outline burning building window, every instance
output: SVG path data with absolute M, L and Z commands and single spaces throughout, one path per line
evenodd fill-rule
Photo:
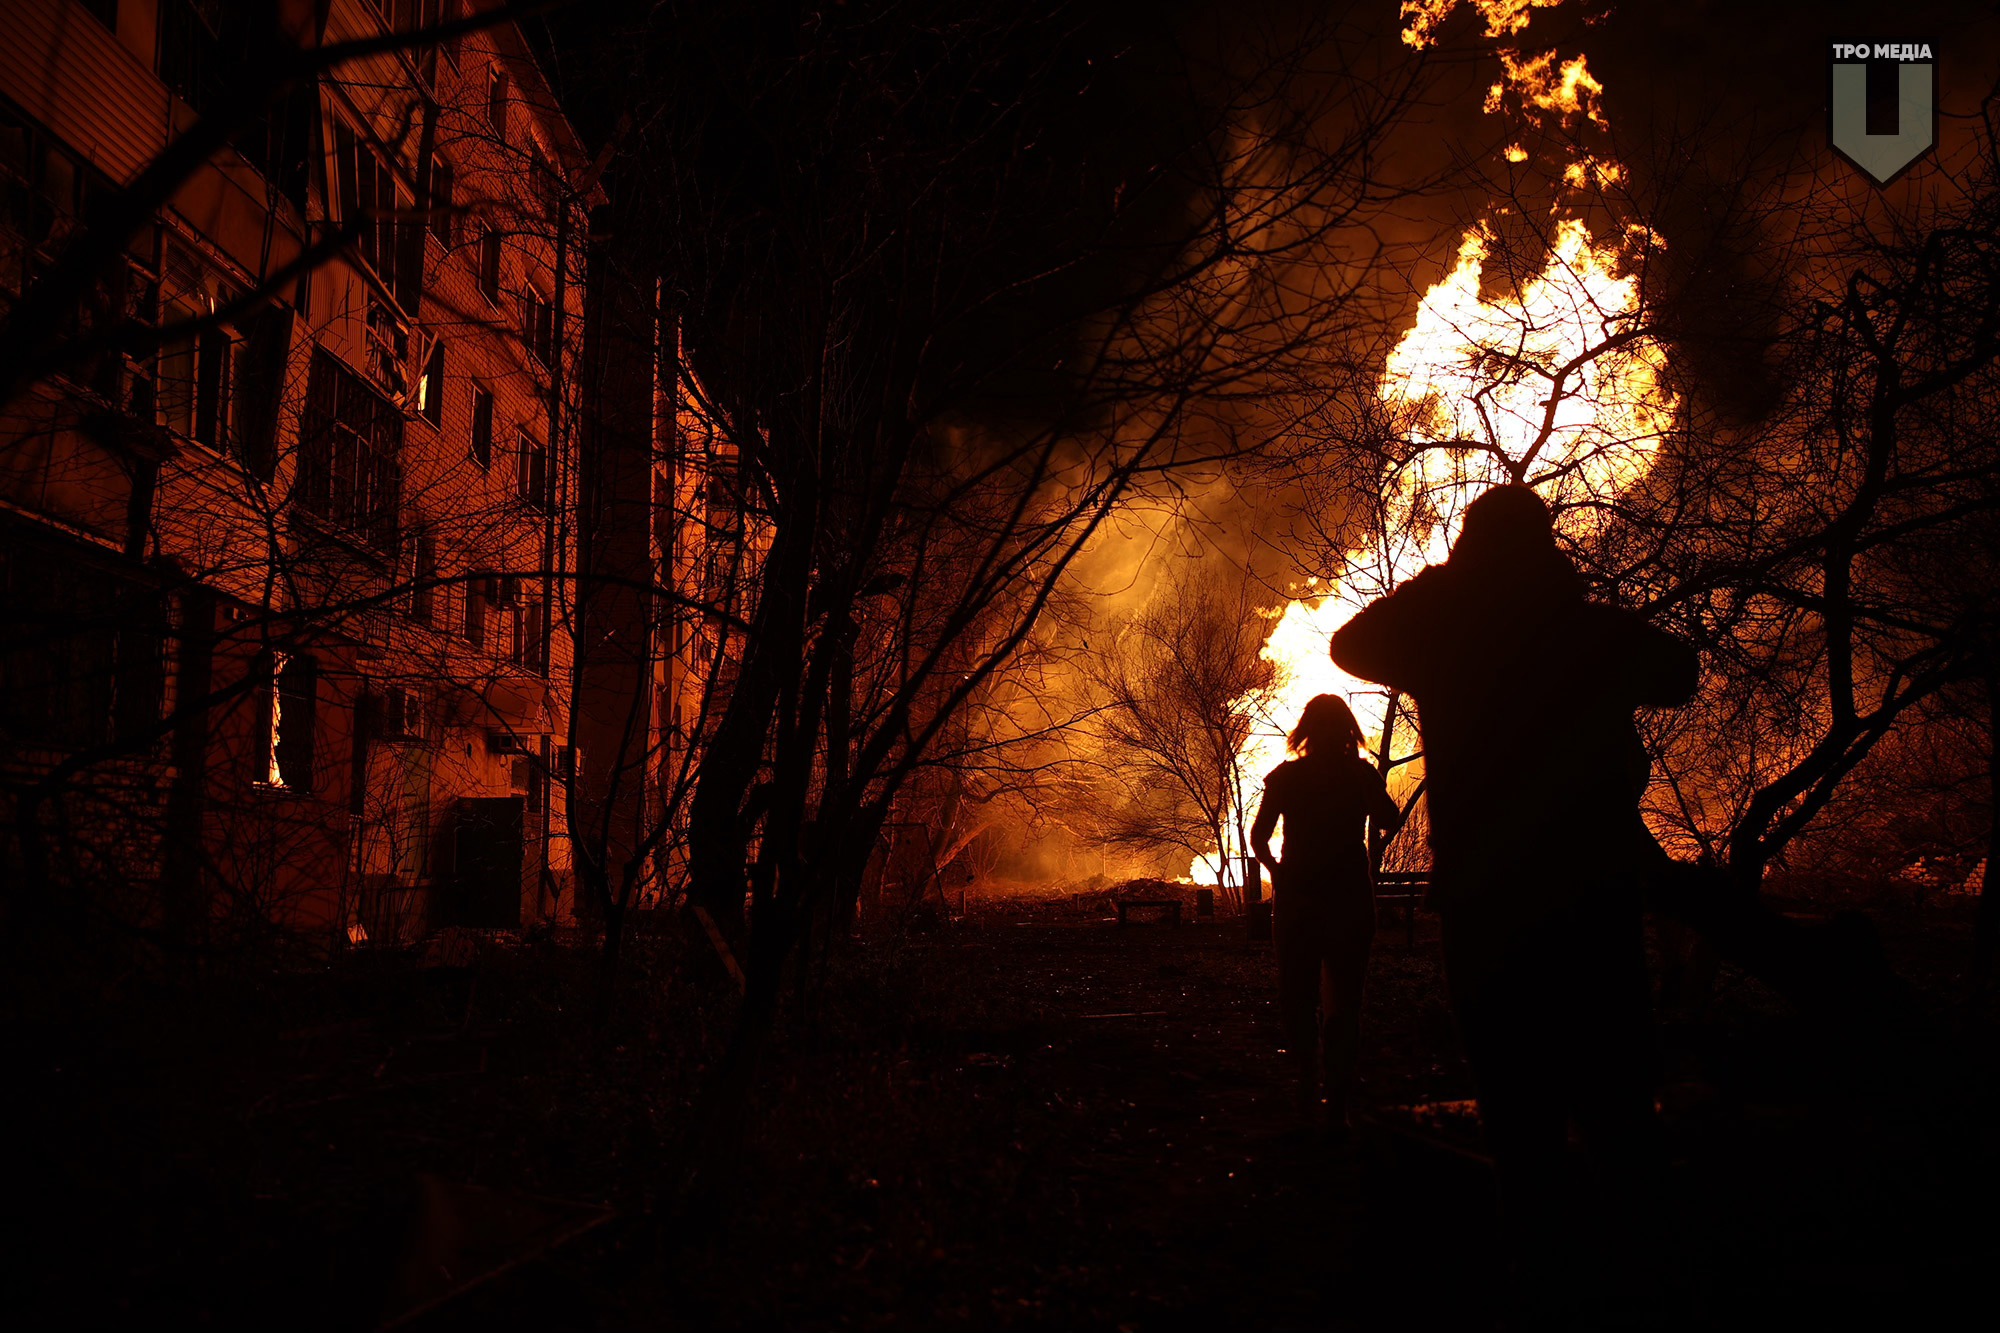
M 421 416 L 434 427 L 442 427 L 446 352 L 443 340 L 438 338 L 432 342 L 418 386 L 416 407 Z
M 261 770 L 259 784 L 296 793 L 311 790 L 315 752 L 318 668 L 311 655 L 273 650 L 261 659 L 262 682 L 259 691 Z

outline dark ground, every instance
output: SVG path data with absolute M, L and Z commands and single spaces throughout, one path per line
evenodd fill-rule
M 1462 1100 L 1471 1094 L 1438 984 L 1429 930 L 1406 948 L 1400 924 L 1379 932 L 1363 1043 L 1368 1121 L 1344 1149 L 1298 1129 L 1288 1104 L 1268 953 L 1245 945 L 1241 922 L 1112 927 L 1094 909 L 997 903 L 955 926 L 845 954 L 815 1014 L 791 1016 L 758 1105 L 730 1219 L 670 1207 L 696 1076 L 726 1030 L 727 1004 L 675 965 L 676 942 L 645 941 L 608 1004 L 586 954 L 549 946 L 487 947 L 465 971 L 385 955 L 321 974 L 216 985 L 203 1003 L 145 993 L 86 1022 L 11 1027 L 17 1240 L 5 1289 L 13 1327 L 368 1328 L 402 1316 L 408 1328 L 834 1328 L 1261 1329 L 1493 1327 L 1501 1311 L 1488 1177 Z M 1965 1001 L 1969 916 L 1932 907 L 1881 917 L 1892 956 L 1931 1001 L 1930 1028 L 1875 1035 L 1815 1030 L 1750 981 L 1727 973 L 1709 1013 L 1666 1033 L 1676 1190 L 1708 1327 L 1943 1327 L 1988 1304 L 2000 1167 L 2000 1084 L 1991 999 Z

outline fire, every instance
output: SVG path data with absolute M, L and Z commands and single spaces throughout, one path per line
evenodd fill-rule
M 1190 866 L 1196 881 L 1227 882 L 1246 849 L 1239 844 L 1266 773 L 1286 757 L 1284 735 L 1313 695 L 1332 692 L 1348 698 L 1373 752 L 1379 753 L 1391 701 L 1380 688 L 1345 675 L 1327 658 L 1328 639 L 1367 603 L 1448 553 L 1466 503 L 1492 485 L 1519 478 L 1535 486 L 1558 507 L 1566 533 L 1586 541 L 1601 507 L 1578 502 L 1611 499 L 1644 478 L 1676 408 L 1664 381 L 1665 351 L 1643 326 L 1639 282 L 1630 270 L 1632 250 L 1660 242 L 1643 227 L 1600 239 L 1579 219 L 1558 220 L 1542 266 L 1495 297 L 1482 294 L 1497 236 L 1483 223 L 1462 237 L 1453 268 L 1423 295 L 1412 326 L 1387 357 L 1376 390 L 1399 429 L 1401 463 L 1381 476 L 1384 521 L 1371 545 L 1349 552 L 1345 569 L 1330 583 L 1312 582 L 1275 617 L 1261 655 L 1277 669 L 1272 687 L 1247 703 L 1256 725 L 1238 756 L 1239 784 L 1226 846 Z M 1598 84 L 1580 56 L 1558 65 L 1553 52 L 1524 61 L 1503 50 L 1502 63 L 1524 118 L 1537 123 L 1536 109 L 1601 122 Z M 1527 25 L 1528 10 L 1557 0 L 1474 0 L 1492 36 L 1510 35 Z M 1405 40 L 1422 47 L 1458 0 L 1412 0 L 1404 5 Z M 1582 155 L 1563 174 L 1570 188 L 1604 187 L 1623 178 L 1618 164 Z M 1391 737 L 1392 758 L 1414 754 L 1414 731 L 1405 722 Z
M 1603 189 L 1621 182 L 1624 178 L 1623 168 L 1617 163 L 1587 155 L 1581 159 L 1565 166 L 1563 176 L 1564 182 L 1573 189 L 1579 190 L 1592 186 Z
M 1555 7 L 1563 0 L 1471 0 L 1472 6 L 1486 22 L 1485 35 L 1490 39 L 1510 36 L 1523 30 L 1529 23 L 1532 9 Z M 1460 6 L 1461 0 L 1404 0 L 1399 14 L 1406 22 L 1402 36 L 1405 43 L 1419 49 L 1435 44 L 1437 28 Z
M 1498 52 L 1506 77 L 1490 86 L 1483 109 L 1491 114 L 1503 110 L 1510 92 L 1520 99 L 1523 110 L 1531 121 L 1540 122 L 1536 112 L 1555 112 L 1567 125 L 1579 114 L 1601 126 L 1605 123 L 1600 104 L 1603 86 L 1589 71 L 1583 54 L 1558 65 L 1554 49 L 1528 58 L 1508 49 Z

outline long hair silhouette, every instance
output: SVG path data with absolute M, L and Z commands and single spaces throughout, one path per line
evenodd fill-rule
M 1307 703 L 1296 725 L 1287 737 L 1288 750 L 1298 756 L 1315 755 L 1325 757 L 1333 754 L 1358 752 L 1364 745 L 1361 729 L 1348 704 L 1336 694 L 1320 694 Z

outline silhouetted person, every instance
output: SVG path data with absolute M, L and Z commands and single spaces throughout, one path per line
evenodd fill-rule
M 1642 901 L 1664 858 L 1637 814 L 1650 765 L 1633 723 L 1634 708 L 1684 703 L 1696 688 L 1698 664 L 1693 650 L 1624 610 L 1585 601 L 1577 573 L 1555 545 L 1547 506 L 1527 487 L 1505 485 L 1474 500 L 1449 558 L 1365 609 L 1332 638 L 1332 659 L 1346 671 L 1409 693 L 1417 705 L 1423 744 L 1434 863 L 1432 904 L 1441 916 L 1448 987 L 1475 1078 L 1484 1129 L 1529 1290 L 1546 1296 L 1566 1279 L 1560 1195 L 1568 1124 L 1574 1123 L 1610 1188 L 1601 1197 L 1632 1222 L 1659 1164 L 1651 1003 L 1642 942 Z
M 1347 704 L 1335 695 L 1312 698 L 1287 740 L 1296 757 L 1269 772 L 1250 834 L 1251 849 L 1270 871 L 1274 889 L 1281 1018 L 1300 1070 L 1299 1099 L 1309 1115 L 1317 1110 L 1323 1066 L 1329 1128 L 1344 1131 L 1353 1081 L 1362 993 L 1375 923 L 1373 885 L 1366 827 L 1371 820 L 1377 837 L 1394 832 L 1402 818 L 1376 770 L 1360 757 L 1362 734 Z M 1283 819 L 1283 860 L 1274 860 L 1269 839 Z

